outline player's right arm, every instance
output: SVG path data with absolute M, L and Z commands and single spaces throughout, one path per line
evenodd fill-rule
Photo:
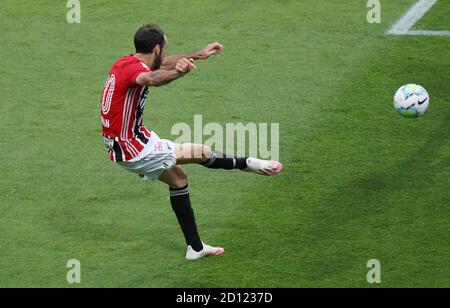
M 173 81 L 182 77 L 196 68 L 195 64 L 193 59 L 181 58 L 177 63 L 174 69 L 170 70 L 157 70 L 149 72 L 141 73 L 136 79 L 136 84 L 140 86 L 150 86 L 157 87 L 169 84 Z

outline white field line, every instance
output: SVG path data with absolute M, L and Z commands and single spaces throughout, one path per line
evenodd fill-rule
M 439 31 L 417 30 L 410 30 L 432 7 L 432 6 L 436 4 L 437 0 L 419 0 L 416 4 L 411 7 L 406 14 L 387 31 L 387 34 L 392 35 L 414 35 L 437 36 L 450 36 L 450 31 Z
M 420 30 L 411 30 L 404 34 L 405 35 L 414 35 L 431 36 L 450 36 L 450 31 L 438 31 Z

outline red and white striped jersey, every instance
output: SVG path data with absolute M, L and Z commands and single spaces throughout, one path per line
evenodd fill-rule
M 123 57 L 114 63 L 110 71 L 109 77 L 105 84 L 101 101 L 101 118 L 105 143 L 109 151 L 109 156 L 112 161 L 120 162 L 129 161 L 138 156 L 141 151 L 145 148 L 151 137 L 151 132 L 144 127 L 143 122 L 144 109 L 149 90 L 147 86 L 140 86 L 135 83 L 136 79 L 141 73 L 151 71 L 146 65 L 137 58 L 132 55 L 128 55 Z

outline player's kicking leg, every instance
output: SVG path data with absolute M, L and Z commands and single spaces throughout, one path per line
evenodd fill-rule
M 211 150 L 208 146 L 196 144 L 175 144 L 175 151 L 177 158 L 177 164 L 200 164 L 208 168 L 215 169 L 223 169 L 227 170 L 238 169 L 244 171 L 251 172 L 267 176 L 272 176 L 280 173 L 283 169 L 283 165 L 276 161 L 263 160 L 249 157 L 243 158 L 225 155 L 225 154 Z

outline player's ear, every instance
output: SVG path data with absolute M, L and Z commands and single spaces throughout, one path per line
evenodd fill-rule
M 154 51 L 155 54 L 161 54 L 161 47 L 159 44 L 155 46 Z

